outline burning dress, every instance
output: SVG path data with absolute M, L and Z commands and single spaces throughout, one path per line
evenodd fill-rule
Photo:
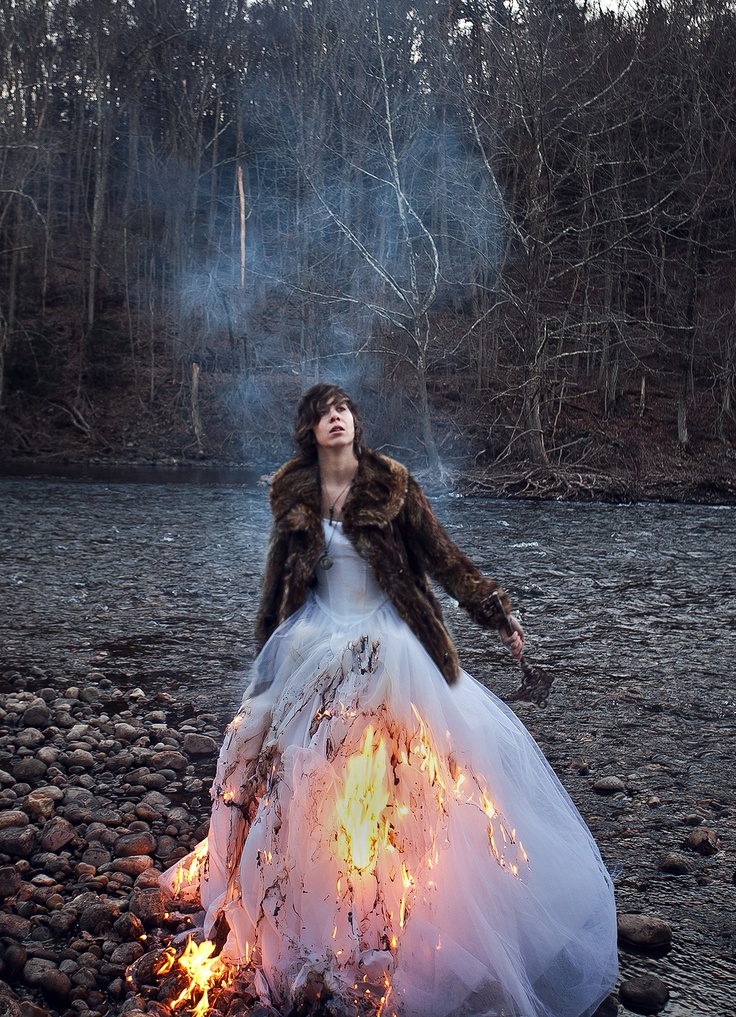
M 230 967 L 251 965 L 263 1000 L 286 1012 L 305 1001 L 340 1003 L 348 1014 L 393 1014 L 408 1017 L 589 1017 L 611 989 L 617 973 L 615 912 L 611 882 L 587 827 L 536 745 L 511 710 L 465 672 L 451 687 L 337 523 L 323 522 L 332 567 L 320 570 L 305 603 L 273 632 L 257 659 L 253 679 L 241 708 L 227 730 L 212 791 L 213 807 L 208 839 L 162 877 L 177 894 L 200 899 L 205 912 L 204 935 L 224 943 L 220 957 Z

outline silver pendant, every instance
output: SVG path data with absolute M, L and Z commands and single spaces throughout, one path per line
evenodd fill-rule
M 333 565 L 333 561 L 325 550 L 320 556 L 318 560 L 319 566 L 324 570 L 329 570 Z

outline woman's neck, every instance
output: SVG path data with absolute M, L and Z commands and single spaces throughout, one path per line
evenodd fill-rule
M 349 483 L 354 476 L 358 466 L 358 461 L 352 445 L 344 448 L 330 449 L 318 449 L 318 461 L 321 481 L 323 485 L 337 486 Z

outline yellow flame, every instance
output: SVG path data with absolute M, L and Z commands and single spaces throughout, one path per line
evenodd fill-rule
M 167 947 L 162 956 L 157 963 L 154 969 L 155 975 L 167 975 L 172 969 L 176 960 L 176 951 L 171 947 Z
M 419 732 L 411 750 L 420 759 L 420 770 L 427 773 L 431 785 L 437 783 L 440 788 L 445 789 L 445 785 L 441 773 L 441 760 L 438 756 L 430 739 L 424 722 L 415 705 L 412 702 L 411 707 L 414 714 L 419 723 Z
M 381 835 L 380 826 L 382 814 L 389 801 L 388 780 L 388 758 L 382 736 L 374 747 L 374 728 L 368 725 L 361 749 L 346 760 L 344 789 L 335 802 L 335 813 L 337 836 L 337 849 L 341 858 L 358 871 L 365 871 L 375 863 Z
M 231 983 L 235 974 L 218 956 L 212 956 L 216 947 L 214 942 L 208 940 L 197 945 L 191 937 L 177 963 L 188 978 L 188 983 L 178 996 L 170 1004 L 172 1010 L 185 1006 L 191 1007 L 193 1017 L 204 1017 L 211 1010 L 209 995 L 214 986 L 225 987 Z M 200 997 L 196 1005 L 192 1006 L 194 999 L 199 993 Z
M 179 893 L 183 886 L 188 886 L 199 882 L 202 870 L 208 854 L 208 839 L 206 838 L 200 842 L 190 856 L 186 856 L 176 868 L 174 876 L 174 891 L 175 895 Z

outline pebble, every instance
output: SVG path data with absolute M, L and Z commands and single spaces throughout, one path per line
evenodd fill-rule
M 717 853 L 720 849 L 720 842 L 717 833 L 713 830 L 701 826 L 693 830 L 686 839 L 684 846 L 702 855 L 712 855 Z
M 670 944 L 672 940 L 672 931 L 670 926 L 663 920 L 646 915 L 622 913 L 617 916 L 618 937 L 625 942 L 641 947 L 659 947 Z
M 695 868 L 694 862 L 686 856 L 676 852 L 668 852 L 661 857 L 657 865 L 661 871 L 676 875 L 682 875 L 692 872 Z
M 669 990 L 666 984 L 658 977 L 654 975 L 642 975 L 622 982 L 619 991 L 621 1002 L 627 1007 L 643 1013 L 657 1013 L 665 1007 L 669 999 Z
M 209 815 L 208 789 L 219 744 L 212 736 L 214 718 L 189 720 L 184 732 L 167 723 L 167 713 L 139 689 L 127 694 L 97 673 L 75 687 L 54 689 L 47 675 L 40 695 L 25 690 L 28 676 L 16 676 L 0 697 L 0 976 L 0 1008 L 1 1017 L 108 1017 L 130 1011 L 125 969 L 143 955 L 145 938 L 165 919 L 165 899 L 157 881 L 161 871 L 192 844 Z M 184 806 L 172 804 L 171 787 L 189 788 Z M 98 691 L 106 684 L 102 702 Z
M 593 784 L 593 790 L 600 795 L 611 795 L 627 790 L 624 783 L 618 776 L 605 776 L 596 780 Z

